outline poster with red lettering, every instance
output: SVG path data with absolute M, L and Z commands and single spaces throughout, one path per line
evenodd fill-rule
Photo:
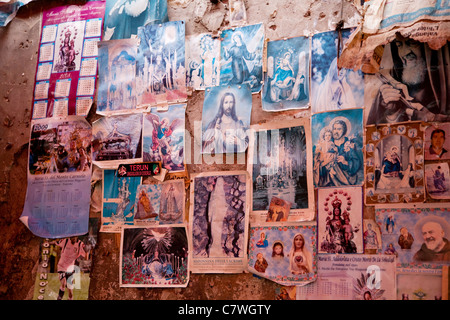
M 32 119 L 39 119 L 53 117 L 63 117 L 69 115 L 87 115 L 94 100 L 96 83 L 98 51 L 97 42 L 102 39 L 103 19 L 105 11 L 105 1 L 91 1 L 81 5 L 71 5 L 52 8 L 43 12 L 41 37 L 39 48 L 34 90 L 33 94 Z

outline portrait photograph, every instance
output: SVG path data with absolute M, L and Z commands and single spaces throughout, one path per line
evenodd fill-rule
M 309 69 L 310 61 L 309 57 L 310 45 L 310 38 L 306 37 L 297 37 L 286 39 L 267 42 L 267 73 L 265 73 L 262 91 L 262 106 L 264 111 L 279 111 L 293 109 L 300 109 L 309 107 Z
M 188 241 L 186 227 L 182 225 L 174 225 L 170 226 L 132 227 L 126 227 L 122 230 L 120 252 L 120 278 L 119 282 L 121 287 L 143 287 L 164 288 L 187 287 L 189 280 L 189 274 Z
M 264 34 L 264 24 L 255 24 L 223 30 L 221 33 L 221 39 L 220 84 L 225 85 L 248 84 L 252 93 L 257 93 L 261 91 L 263 76 L 263 60 Z
M 359 185 L 363 183 L 364 164 L 362 147 L 363 145 L 363 125 L 362 121 L 363 109 L 350 109 L 346 110 L 336 111 L 314 114 L 311 118 L 311 126 L 313 150 L 313 164 L 314 184 L 317 187 L 333 187 Z
M 250 227 L 249 244 L 249 254 L 248 265 L 249 271 L 257 275 L 283 285 L 303 285 L 315 280 L 317 276 L 316 253 L 316 225 L 306 223 L 300 224 L 297 223 L 284 226 L 279 226 L 269 223 L 262 224 Z M 266 235 L 266 240 L 268 245 L 264 247 L 258 246 L 261 232 Z
M 311 112 L 314 113 L 338 110 L 364 107 L 364 76 L 362 72 L 343 68 L 338 69 L 337 64 L 338 36 L 338 31 L 328 31 L 321 33 L 317 33 L 312 36 L 311 65 Z M 352 29 L 342 29 L 342 36 L 340 51 L 351 34 Z
M 425 131 L 424 148 L 425 160 L 446 160 L 450 159 L 450 123 L 434 123 L 428 126 Z
M 207 154 L 242 153 L 246 151 L 249 143 L 248 131 L 250 124 L 252 105 L 252 95 L 248 85 L 233 85 L 231 86 L 224 86 L 210 87 L 205 90 L 205 96 L 203 104 L 202 119 L 202 153 Z
M 381 229 L 383 246 L 382 253 L 397 256 L 397 267 L 407 268 L 440 268 L 444 265 L 450 265 L 450 245 L 449 241 L 450 233 L 450 216 L 448 210 L 440 207 L 434 204 L 418 204 L 411 208 L 404 206 L 393 208 L 383 205 L 375 208 L 375 218 Z
M 424 171 L 423 148 L 423 132 L 420 128 L 420 123 L 414 122 L 391 125 L 370 126 L 366 127 L 366 143 L 375 145 L 373 149 L 366 150 L 366 164 L 365 168 L 366 176 L 366 204 L 389 203 L 423 202 L 424 198 Z

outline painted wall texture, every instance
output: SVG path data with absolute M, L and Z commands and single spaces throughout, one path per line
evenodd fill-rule
M 75 1 L 42 1 L 36 0 L 21 8 L 16 16 L 6 27 L 0 28 L 0 228 L 0 299 L 8 300 L 32 299 L 41 239 L 35 236 L 19 221 L 26 195 L 27 176 L 27 154 L 30 131 L 30 115 L 40 34 L 41 16 L 44 9 L 69 3 L 80 3 Z M 183 289 L 143 289 L 119 287 L 119 237 L 110 233 L 99 233 L 97 250 L 93 260 L 89 295 L 89 299 L 99 300 L 116 299 L 252 299 L 274 299 L 278 284 L 255 276 L 251 273 L 223 275 L 219 274 L 192 274 L 188 287 Z M 248 24 L 263 23 L 267 39 L 274 40 L 298 36 L 306 36 L 335 29 L 339 21 L 344 21 L 344 27 L 356 26 L 361 16 L 350 0 L 245 0 Z M 168 14 L 170 20 L 185 20 L 187 36 L 204 32 L 216 32 L 229 26 L 228 0 L 224 0 L 214 4 L 206 0 L 168 0 Z M 275 121 L 297 117 L 309 111 L 286 111 L 281 114 L 262 111 L 260 94 L 253 96 L 251 124 L 264 123 L 269 119 Z M 192 133 L 195 121 L 201 121 L 204 91 L 194 91 L 188 97 L 186 113 L 186 129 Z M 188 166 L 189 173 L 223 170 L 246 170 L 246 164 L 224 165 L 193 164 L 193 159 Z M 97 207 L 101 184 L 93 184 L 93 197 L 91 216 L 101 217 Z M 94 105 L 87 119 L 91 122 L 97 118 Z M 373 213 L 365 211 L 365 217 L 371 217 Z

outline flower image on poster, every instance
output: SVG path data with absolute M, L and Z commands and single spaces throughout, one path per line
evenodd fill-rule
M 138 198 L 138 189 L 142 182 L 142 178 L 140 176 L 132 177 L 121 177 L 116 170 L 106 169 L 103 172 L 102 188 L 103 192 L 102 198 L 101 227 L 100 232 L 114 232 L 119 233 L 124 225 L 134 225 L 135 207 L 136 201 Z
M 344 187 L 340 188 L 318 188 L 318 214 L 317 218 L 318 224 L 318 253 L 364 253 L 363 235 L 362 225 L 363 227 L 363 196 L 361 187 Z
M 106 0 L 104 30 L 104 40 L 123 39 L 131 38 L 133 35 L 137 35 L 137 29 L 148 24 L 163 23 L 168 21 L 167 4 L 167 0 Z
M 448 210 L 439 206 L 428 204 L 418 204 L 413 207 L 400 206 L 392 208 L 392 206 L 380 205 L 375 207 L 375 218 L 381 229 L 383 246 L 382 253 L 394 255 L 397 257 L 397 267 L 408 269 L 414 268 L 423 269 L 440 269 L 444 265 L 450 265 L 450 245 L 449 241 L 450 233 L 450 216 Z
M 138 90 L 138 107 L 145 107 L 150 106 L 163 105 L 185 101 L 187 98 L 186 79 L 185 56 L 185 21 L 171 21 L 161 24 L 153 24 L 138 28 L 138 38 L 140 42 L 137 50 L 136 78 Z
M 143 116 L 141 112 L 134 114 L 127 114 L 110 116 L 101 118 L 93 122 L 93 159 L 95 164 L 101 168 L 116 169 L 118 164 L 137 162 L 142 161 L 142 136 Z
M 247 229 L 249 221 L 249 177 L 246 171 L 230 171 L 228 172 L 210 172 L 193 175 L 191 185 L 191 200 L 189 218 L 191 236 L 190 255 L 191 271 L 197 273 L 239 273 L 245 270 L 247 255 Z
M 248 84 L 252 93 L 260 92 L 262 84 L 262 62 L 264 42 L 264 24 L 255 24 L 231 29 L 223 30 L 221 34 L 221 57 L 220 80 L 220 85 Z
M 125 39 L 123 40 L 116 40 L 102 41 L 98 42 L 99 68 L 99 81 L 97 103 L 97 114 L 110 114 L 117 111 L 122 112 L 128 110 L 134 110 L 137 104 L 135 75 L 136 71 L 137 39 Z
M 267 65 L 268 71 L 264 76 L 264 80 L 262 94 L 262 106 L 264 111 L 277 111 L 306 108 L 309 106 L 309 74 L 310 56 L 309 52 L 310 48 L 310 39 L 307 37 L 295 37 L 295 38 L 273 41 L 269 41 L 267 45 Z
M 338 34 L 337 30 L 314 34 L 312 38 L 311 73 L 311 109 L 312 113 L 353 108 L 362 108 L 364 105 L 364 77 L 362 72 L 343 68 L 339 70 L 337 66 Z M 345 28 L 342 33 L 341 51 L 352 30 Z
M 249 143 L 248 130 L 250 125 L 250 121 L 252 105 L 252 93 L 247 85 L 238 86 L 238 84 L 233 86 L 220 86 L 207 88 L 205 91 L 205 96 L 203 104 L 202 119 L 202 154 L 209 154 L 236 153 L 242 153 L 246 151 Z
M 219 38 L 213 38 L 212 34 L 202 33 L 202 34 L 187 36 L 186 39 L 186 68 L 187 86 L 193 87 L 196 90 L 204 90 L 205 88 L 219 85 L 220 81 L 220 42 Z
M 90 275 L 93 265 L 92 261 L 96 251 L 98 232 L 98 219 L 94 218 L 90 218 L 88 231 L 85 235 L 53 239 L 42 239 L 40 246 L 40 254 L 38 267 L 34 289 L 33 300 L 88 300 L 89 295 Z
M 425 195 L 423 144 L 423 130 L 421 130 L 421 124 L 417 122 L 404 123 L 388 125 L 370 126 L 366 126 L 366 165 L 365 169 L 366 177 L 366 196 L 365 201 L 367 205 L 382 203 L 423 202 Z
M 170 226 L 130 227 L 130 226 L 123 228 L 121 237 L 120 260 L 120 287 L 164 287 L 169 288 L 182 287 L 186 287 L 189 281 L 188 246 L 188 241 L 186 229 L 185 225 L 174 225 Z
M 152 162 L 160 161 L 163 168 L 167 169 L 169 173 L 183 171 L 185 170 L 184 151 L 185 125 L 185 118 L 186 104 L 170 105 L 167 110 L 161 111 L 156 108 L 152 108 L 150 113 L 144 113 L 143 140 L 143 160 Z
M 311 129 L 312 135 L 314 167 L 313 166 L 314 178 L 314 185 L 317 187 L 335 187 L 342 186 L 361 185 L 364 181 L 363 176 L 364 170 L 363 153 L 362 149 L 363 143 L 363 125 L 362 121 L 363 113 L 363 109 L 350 109 L 345 110 L 321 113 L 312 115 L 311 120 Z
M 310 121 L 301 117 L 300 119 L 285 121 L 279 123 L 256 125 L 250 126 L 253 133 L 250 137 L 247 170 L 252 178 L 252 220 L 256 220 L 261 222 L 266 221 L 271 201 L 275 196 L 291 203 L 288 221 L 309 221 L 314 219 L 314 188 L 312 180 L 312 166 L 310 130 Z
M 439 122 L 450 122 L 449 80 L 449 76 L 444 57 L 448 51 L 448 44 L 437 50 L 431 50 L 428 44 L 410 39 L 406 39 L 399 35 L 392 42 L 385 45 L 379 72 L 367 78 L 366 86 L 365 105 L 367 109 L 365 123 L 366 125 L 412 121 Z
M 50 118 L 32 121 L 28 155 L 27 192 L 23 210 L 20 220 L 29 228 L 32 233 L 40 237 L 57 238 L 86 234 L 88 228 L 88 224 L 90 201 L 90 185 L 92 166 L 92 128 L 83 116 L 69 116 L 62 119 Z
M 316 252 L 316 226 L 310 223 L 298 224 L 290 224 L 285 226 L 281 226 L 268 223 L 250 227 L 249 242 L 249 249 L 248 270 L 257 275 L 285 286 L 303 285 L 315 280 L 317 276 Z M 268 244 L 267 246 L 258 246 L 261 233 L 264 233 Z
M 428 126 L 425 131 L 425 138 L 424 148 L 425 160 L 446 160 L 450 159 L 450 135 L 449 137 L 450 129 L 450 123 L 434 123 Z
M 429 196 L 434 199 L 450 199 L 450 173 L 449 166 L 447 162 L 443 162 L 441 163 L 429 163 L 425 164 L 425 169 L 426 189 Z

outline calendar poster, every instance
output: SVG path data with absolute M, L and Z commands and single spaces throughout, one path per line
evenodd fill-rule
M 82 235 L 88 232 L 90 201 L 92 160 L 91 153 L 92 127 L 82 116 L 69 116 L 62 120 L 50 119 L 44 119 L 32 121 L 29 149 L 28 182 L 27 192 L 23 211 L 20 219 L 30 230 L 34 234 L 40 237 L 53 238 L 61 238 Z
M 41 37 L 39 46 L 34 91 L 33 96 L 32 119 L 40 119 L 52 117 L 64 117 L 70 115 L 87 115 L 94 100 L 95 93 L 98 58 L 97 42 L 101 40 L 105 7 L 105 1 L 92 1 L 82 5 L 70 5 L 51 8 L 43 12 Z

